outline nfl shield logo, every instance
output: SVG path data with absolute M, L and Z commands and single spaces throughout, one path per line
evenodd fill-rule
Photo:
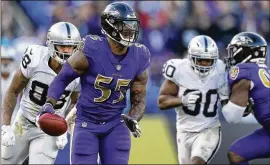
M 117 71 L 121 70 L 121 65 L 117 65 L 115 66 L 116 70 L 119 70 Z
M 82 127 L 87 127 L 87 123 L 85 122 L 83 122 L 82 125 Z

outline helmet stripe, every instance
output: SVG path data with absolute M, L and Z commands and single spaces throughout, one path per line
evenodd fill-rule
M 204 42 L 205 48 L 205 52 L 208 52 L 208 44 L 207 39 L 208 38 L 204 37 Z
M 65 23 L 67 30 L 67 34 L 68 38 L 71 38 L 71 34 L 69 25 L 67 24 L 69 23 Z

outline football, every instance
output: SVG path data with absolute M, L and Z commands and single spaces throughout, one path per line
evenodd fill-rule
M 39 120 L 39 124 L 41 129 L 42 130 L 47 134 L 51 136 L 59 136 L 63 134 L 67 131 L 67 124 L 64 118 L 63 118 L 58 115 L 49 113 L 44 113 L 46 114 L 41 115 Z

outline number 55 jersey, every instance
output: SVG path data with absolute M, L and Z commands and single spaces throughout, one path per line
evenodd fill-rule
M 194 132 L 199 132 L 207 128 L 215 127 L 220 125 L 219 121 L 218 110 L 219 101 L 228 99 L 228 85 L 226 79 L 225 68 L 225 64 L 221 60 L 217 60 L 216 67 L 211 70 L 207 77 L 201 78 L 199 76 L 192 68 L 188 59 L 173 59 L 168 61 L 164 64 L 163 71 L 163 75 L 166 79 L 171 81 L 178 85 L 179 89 L 178 96 L 180 97 L 189 93 L 196 90 L 200 92 L 200 96 L 195 104 L 184 106 L 177 107 L 175 108 L 177 115 L 177 131 Z
M 28 85 L 24 88 L 22 98 L 20 104 L 20 110 L 23 116 L 29 120 L 35 123 L 35 119 L 40 108 L 46 101 L 47 92 L 50 84 L 54 78 L 57 74 L 50 68 L 49 63 L 50 56 L 48 53 L 48 48 L 43 46 L 33 45 L 27 48 L 21 62 L 20 68 L 24 76 L 29 79 Z M 69 106 L 71 101 L 70 97 L 73 91 L 79 91 L 79 77 L 72 82 L 68 85 L 61 97 L 58 101 L 55 107 L 57 115 L 64 117 L 65 111 Z

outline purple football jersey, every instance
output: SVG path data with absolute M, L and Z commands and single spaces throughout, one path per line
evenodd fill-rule
M 106 38 L 101 37 L 92 35 L 88 35 L 83 38 L 84 44 L 83 52 L 88 60 L 89 66 L 87 73 L 81 76 L 81 92 L 79 100 L 77 104 L 77 116 L 78 118 L 90 121 L 106 121 L 111 118 L 116 116 L 120 116 L 123 110 L 126 106 L 126 92 L 130 87 L 135 77 L 147 69 L 150 63 L 150 53 L 148 49 L 143 45 L 139 44 L 134 44 L 133 46 L 129 47 L 126 56 L 123 60 L 119 61 L 115 58 L 112 52 L 108 42 Z
M 270 72 L 269 68 L 265 65 L 263 64 L 249 63 L 244 63 L 236 65 L 232 68 L 231 69 L 228 78 L 230 89 L 232 89 L 233 84 L 241 80 L 242 79 L 246 79 L 251 81 L 251 88 L 249 94 L 249 98 L 251 98 L 254 100 L 254 104 L 255 108 L 254 111 L 254 115 L 257 120 L 260 124 L 264 126 L 269 127 L 270 121 Z

